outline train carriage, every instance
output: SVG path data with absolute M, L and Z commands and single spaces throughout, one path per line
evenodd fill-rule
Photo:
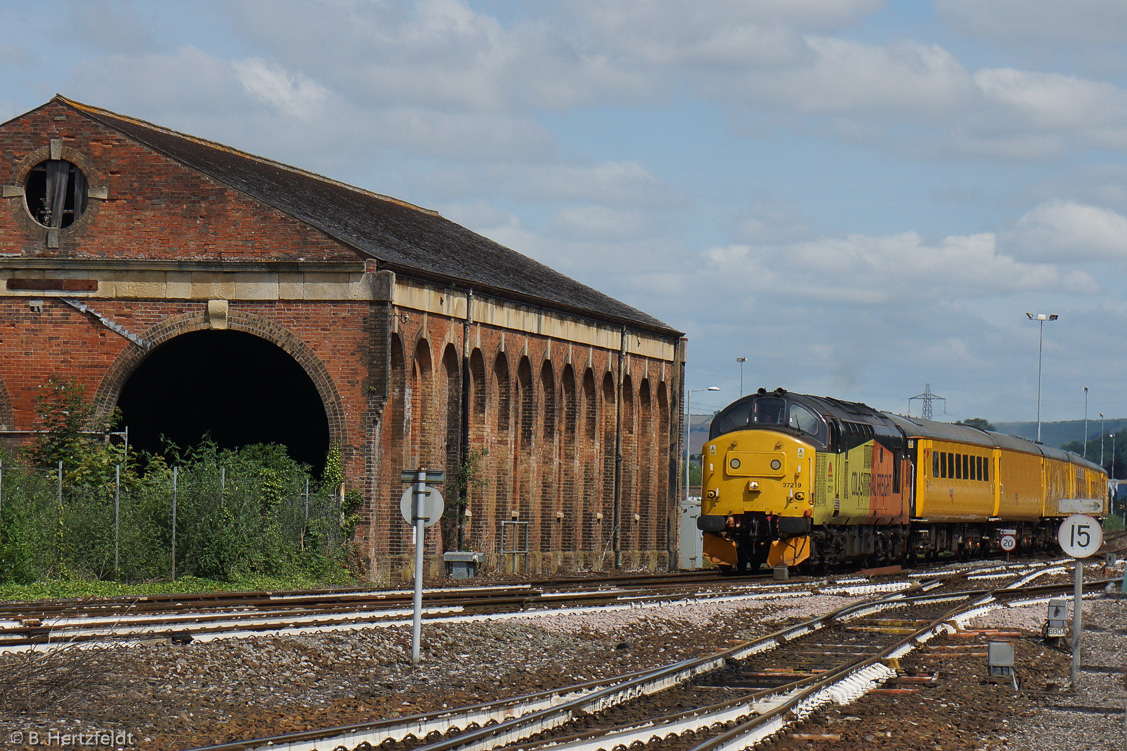
M 1022 550 L 1049 545 L 1060 520 L 1058 501 L 1064 498 L 1099 498 L 1106 504 L 1106 475 L 1100 467 L 1073 454 L 1014 437 L 969 427 L 882 413 L 861 403 L 762 389 L 731 404 L 714 417 L 708 442 L 703 447 L 701 515 L 698 519 L 707 558 L 725 568 L 834 564 L 845 561 L 884 564 L 921 556 L 972 555 L 998 548 L 1002 534 L 1015 535 Z

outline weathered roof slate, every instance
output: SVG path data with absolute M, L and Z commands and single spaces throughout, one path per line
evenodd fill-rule
M 58 96 L 57 100 L 100 123 L 176 161 L 282 211 L 377 260 L 381 268 L 506 295 L 586 316 L 669 335 L 680 334 L 659 320 L 432 212 L 289 166 Z

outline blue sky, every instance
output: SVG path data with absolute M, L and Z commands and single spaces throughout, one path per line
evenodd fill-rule
M 1089 416 L 1127 417 L 1123 370 L 1127 304 L 1127 4 L 1104 0 L 904 0 L 774 0 L 517 2 L 513 0 L 178 0 L 3 1 L 0 5 L 0 121 L 41 105 L 55 93 L 217 141 L 425 206 L 685 330 L 689 338 L 688 386 L 722 390 L 693 396 L 694 411 L 711 411 L 738 397 L 742 356 L 744 389 L 784 387 L 918 414 L 925 383 L 946 399 L 943 419 L 1033 420 L 1036 415 L 1038 328 L 1025 313 L 1059 313 L 1044 329 L 1042 419 L 1083 419 L 1087 386 Z

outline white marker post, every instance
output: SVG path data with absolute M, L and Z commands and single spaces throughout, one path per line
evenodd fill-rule
M 412 635 L 412 664 L 417 665 L 420 659 L 422 594 L 423 584 L 424 549 L 424 539 L 425 521 L 423 504 L 426 493 L 426 472 L 421 466 L 416 473 L 416 482 L 414 486 L 413 520 L 414 524 L 416 553 L 415 560 Z
M 1071 681 L 1073 688 L 1077 686 L 1080 662 L 1082 621 L 1083 559 L 1089 557 L 1097 551 L 1103 540 L 1102 527 L 1097 519 L 1080 513 L 1074 513 L 1063 521 L 1058 531 L 1058 542 L 1065 553 L 1075 559 L 1075 569 L 1073 611 L 1073 627 Z M 1062 508 L 1065 502 L 1061 501 Z
M 417 665 L 420 660 L 422 602 L 425 528 L 436 523 L 443 513 L 443 500 L 441 494 L 435 489 L 427 486 L 427 482 L 444 483 L 444 472 L 426 471 L 422 466 L 415 470 L 402 470 L 401 477 L 402 481 L 412 483 L 401 496 L 401 512 L 407 522 L 413 526 L 416 545 L 412 629 L 412 664 Z

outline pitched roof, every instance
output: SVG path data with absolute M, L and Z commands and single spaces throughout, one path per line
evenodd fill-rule
M 401 273 L 496 293 L 593 318 L 670 335 L 680 334 L 659 320 L 430 211 L 222 145 L 57 96 L 56 100 L 156 151 L 318 229 L 379 262 L 380 267 Z

